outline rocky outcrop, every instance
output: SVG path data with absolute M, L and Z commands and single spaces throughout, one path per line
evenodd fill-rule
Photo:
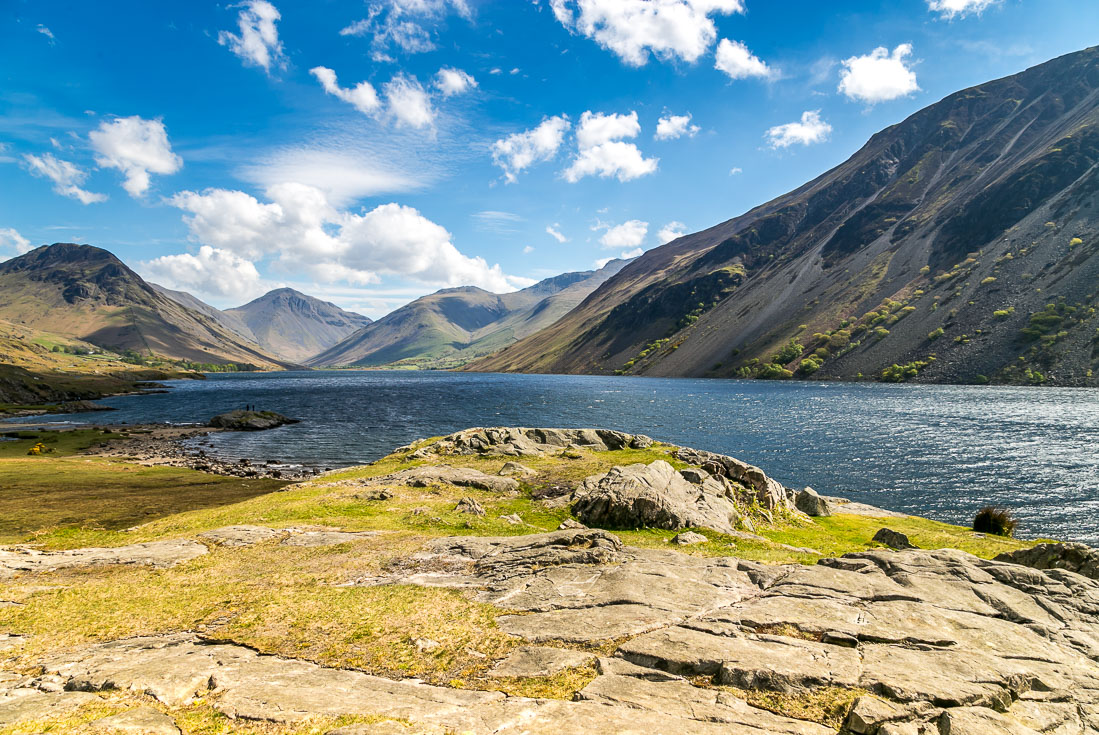
M 659 460 L 648 465 L 640 464 L 614 467 L 607 473 L 587 478 L 573 495 L 572 513 L 585 525 L 604 528 L 657 528 L 671 530 L 690 528 L 708 528 L 723 532 L 733 532 L 742 514 L 735 504 L 736 488 L 709 476 L 697 485 L 690 482 L 665 461 Z
M 880 528 L 871 539 L 875 542 L 894 549 L 899 550 L 911 549 L 916 548 L 910 541 L 906 534 L 887 528 Z
M 593 451 L 604 451 L 631 448 L 642 449 L 654 444 L 650 437 L 603 429 L 560 429 L 496 427 L 492 428 L 474 428 L 455 433 L 422 447 L 410 453 L 409 459 L 420 459 L 443 455 L 462 455 L 539 456 L 558 453 L 572 446 Z
M 1019 564 L 1041 570 L 1067 570 L 1094 579 L 1099 579 L 1099 550 L 1079 543 L 1043 543 L 1030 548 L 1007 552 L 998 556 L 995 560 Z
M 772 566 L 726 558 L 701 559 L 673 552 L 627 548 L 605 531 L 571 531 L 507 539 L 446 539 L 434 543 L 392 578 L 369 583 L 395 582 L 481 588 L 479 599 L 526 614 L 499 616 L 501 629 L 542 645 L 594 644 L 629 636 L 611 659 L 600 660 L 600 675 L 580 693 L 581 700 L 627 703 L 672 715 L 690 707 L 696 718 L 713 708 L 725 723 L 734 721 L 719 691 L 692 686 L 690 680 L 801 696 L 827 688 L 874 693 L 852 708 L 846 733 L 1016 733 L 1031 732 L 1084 733 L 1099 725 L 1099 583 L 1064 570 L 1040 571 L 1005 562 L 985 561 L 959 551 L 877 550 L 823 560 L 816 566 Z M 823 729 L 787 730 L 788 723 L 773 723 L 774 732 L 828 732 Z
M 213 417 L 208 423 L 209 427 L 232 431 L 256 431 L 272 429 L 286 425 L 299 423 L 297 419 L 292 419 L 272 411 L 254 411 L 239 409 Z
M 513 478 L 497 475 L 490 475 L 474 469 L 442 466 L 422 466 L 393 473 L 368 481 L 373 485 L 401 485 L 420 488 L 443 484 L 447 484 L 459 487 L 465 487 L 499 493 L 512 493 L 518 491 L 520 487 L 519 482 Z
M 769 477 L 758 468 L 731 457 L 710 452 L 688 448 L 680 448 L 674 453 L 677 459 L 702 468 L 707 473 L 714 476 L 726 478 L 751 490 L 762 507 L 769 510 L 779 507 L 788 507 L 790 494 L 782 484 Z

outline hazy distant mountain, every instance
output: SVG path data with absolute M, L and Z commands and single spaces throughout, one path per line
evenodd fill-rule
M 549 328 L 469 367 L 483 370 L 733 377 L 877 377 L 948 382 L 976 381 L 1096 383 L 1099 268 L 1099 49 L 1093 48 L 1053 60 L 1019 74 L 958 92 L 876 135 L 848 161 L 798 189 L 734 219 L 645 253 Z
M 549 325 L 567 313 L 602 283 L 623 267 L 626 261 L 613 261 L 600 270 L 565 274 L 544 280 L 525 289 L 507 294 L 493 294 L 475 287 L 445 289 L 414 301 L 351 335 L 338 344 L 308 361 L 311 366 L 376 366 L 400 363 L 423 368 L 452 368 L 493 352 Z
M 285 363 L 207 314 L 191 309 L 160 292 L 107 251 L 88 245 L 61 243 L 41 247 L 0 264 L 0 319 L 45 331 L 73 337 L 114 350 L 125 350 L 196 362 L 222 364 L 230 362 L 268 368 L 285 367 Z
M 371 322 L 368 317 L 344 310 L 334 304 L 317 299 L 290 288 L 281 288 L 272 291 L 241 307 L 225 310 L 226 317 L 239 321 L 263 348 L 287 360 L 302 362 L 326 350 Z

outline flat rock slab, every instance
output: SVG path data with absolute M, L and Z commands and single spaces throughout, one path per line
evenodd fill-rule
M 31 721 L 62 717 L 85 705 L 99 701 L 98 697 L 90 694 L 78 692 L 46 692 L 31 688 L 21 688 L 0 692 L 0 727 Z
M 250 525 L 239 525 L 219 528 L 198 535 L 198 538 L 218 546 L 233 548 L 245 547 L 284 536 L 285 532 L 267 527 Z
M 374 531 L 354 532 L 336 530 L 313 530 L 301 531 L 291 530 L 291 534 L 280 543 L 284 546 L 311 547 L 328 546 L 339 544 L 355 542 L 378 535 L 379 532 Z
M 587 665 L 595 660 L 594 654 L 566 649 L 537 646 L 523 646 L 512 652 L 492 670 L 492 675 L 498 677 L 548 677 L 568 669 Z
M 94 731 L 106 733 L 132 733 L 136 735 L 180 735 L 181 731 L 172 718 L 150 707 L 140 707 L 116 715 L 93 721 L 90 725 Z
M 509 477 L 487 474 L 475 469 L 443 466 L 424 466 L 401 471 L 370 480 L 370 484 L 383 485 L 406 485 L 412 487 L 428 487 L 441 484 L 447 484 L 459 487 L 466 487 L 500 493 L 508 493 L 517 492 L 520 487 L 519 482 Z
M 0 579 L 7 578 L 21 572 L 48 572 L 63 569 L 88 566 L 137 565 L 161 568 L 168 568 L 203 555 L 207 553 L 207 546 L 192 540 L 177 539 L 136 544 L 111 548 L 89 548 L 60 551 L 43 551 L 22 547 L 0 549 Z

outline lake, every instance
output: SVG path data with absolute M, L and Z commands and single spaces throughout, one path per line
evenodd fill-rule
M 102 402 L 119 410 L 108 414 L 38 417 L 35 422 L 202 423 L 219 413 L 249 404 L 301 419 L 301 424 L 259 433 L 214 435 L 210 438 L 219 454 L 336 467 L 372 461 L 413 440 L 476 426 L 606 427 L 734 456 L 757 465 L 789 487 L 811 486 L 823 494 L 840 495 L 893 510 L 969 525 L 976 510 L 989 502 L 1010 507 L 1020 520 L 1020 536 L 1048 536 L 1099 544 L 1099 390 L 907 385 L 445 373 L 320 371 L 248 374 L 214 374 L 204 381 L 173 381 L 168 394 L 116 397 Z

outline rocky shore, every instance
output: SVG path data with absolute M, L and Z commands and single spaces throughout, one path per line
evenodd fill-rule
M 0 725 L 24 732 L 198 732 L 193 713 L 274 733 L 719 733 L 738 735 L 1084 735 L 1099 731 L 1099 552 L 1077 545 L 997 541 L 968 531 L 787 487 L 743 461 L 611 431 L 495 428 L 474 429 L 404 447 L 375 465 L 331 473 L 233 508 L 171 518 L 117 536 L 115 545 L 62 549 L 15 547 L 0 550 L 0 659 Z M 82 614 L 114 619 L 105 629 L 72 616 L 64 589 L 89 594 Z M 115 617 L 143 584 L 152 586 L 135 625 Z M 195 602 L 212 611 L 185 622 L 175 609 Z M 75 637 L 41 622 L 55 618 L 86 632 Z M 778 540 L 813 539 L 818 550 Z M 154 440 L 178 444 L 180 434 Z

